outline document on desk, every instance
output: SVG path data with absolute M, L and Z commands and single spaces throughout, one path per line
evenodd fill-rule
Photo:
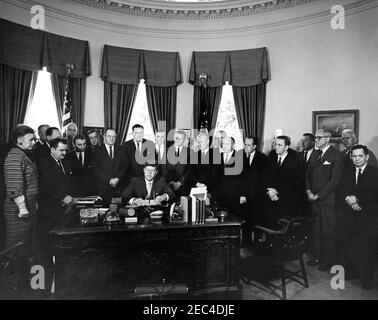
M 207 196 L 207 188 L 205 187 L 197 187 L 195 188 L 191 188 L 190 195 L 190 196 L 194 196 L 198 199 L 202 200 L 206 200 Z

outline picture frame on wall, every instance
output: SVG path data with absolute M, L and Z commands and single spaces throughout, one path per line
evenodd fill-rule
M 331 132 L 332 135 L 331 140 L 333 142 L 341 142 L 341 135 L 343 130 L 347 129 L 351 129 L 355 132 L 358 138 L 359 122 L 359 109 L 351 109 L 349 110 L 337 110 L 317 111 L 313 111 L 313 133 L 315 134 L 317 130 L 321 129 L 325 129 Z

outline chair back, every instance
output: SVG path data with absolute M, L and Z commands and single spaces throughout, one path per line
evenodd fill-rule
M 302 257 L 302 255 L 306 252 L 307 246 L 307 241 L 308 237 L 305 223 L 301 220 L 292 219 L 294 220 L 290 220 L 287 230 L 285 234 L 283 234 L 282 241 L 282 257 L 284 261 L 290 261 L 297 260 Z

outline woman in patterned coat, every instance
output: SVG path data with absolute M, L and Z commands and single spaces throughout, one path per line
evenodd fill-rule
M 6 157 L 4 165 L 4 178 L 6 189 L 6 196 L 4 204 L 4 212 L 6 231 L 6 242 L 5 247 L 6 249 L 21 241 L 25 244 L 17 253 L 20 258 L 25 258 L 30 255 L 35 245 L 35 240 L 36 203 L 38 192 L 38 171 L 36 165 L 31 158 L 31 151 L 36 144 L 34 130 L 27 126 L 21 125 L 16 128 L 13 135 L 13 146 Z

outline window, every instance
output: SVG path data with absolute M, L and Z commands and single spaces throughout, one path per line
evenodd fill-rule
M 130 140 L 133 138 L 132 131 L 132 126 L 136 124 L 141 124 L 144 128 L 144 138 L 155 142 L 154 132 L 148 110 L 146 94 L 146 87 L 143 79 L 139 82 L 137 93 L 132 112 L 126 140 Z
M 227 82 L 223 87 L 221 100 L 218 115 L 217 121 L 215 129 L 214 134 L 220 130 L 224 130 L 227 134 L 227 136 L 232 136 L 235 140 L 235 149 L 239 150 L 243 148 L 243 138 L 242 133 L 240 130 L 237 118 L 234 100 L 232 88 Z
M 38 126 L 42 124 L 46 124 L 59 128 L 61 127 L 58 118 L 57 110 L 52 88 L 51 74 L 44 70 L 38 72 L 37 80 L 33 99 L 27 111 L 25 118 L 24 123 L 32 128 L 37 132 Z

